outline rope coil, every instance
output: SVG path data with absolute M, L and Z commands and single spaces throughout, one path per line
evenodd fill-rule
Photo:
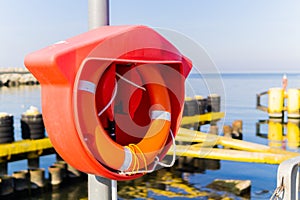
M 140 173 L 144 174 L 153 172 L 156 168 L 158 164 L 159 166 L 164 167 L 172 167 L 174 165 L 176 158 L 176 145 L 174 136 L 172 131 L 170 128 L 170 134 L 172 138 L 173 149 L 172 162 L 171 160 L 170 164 L 166 164 L 161 161 L 160 161 L 158 156 L 155 157 L 154 165 L 153 165 L 152 169 L 147 170 L 147 163 L 145 163 L 145 170 L 135 170 L 137 171 L 132 170 L 131 172 L 127 172 L 121 171 L 120 174 L 125 175 L 131 175 L 135 174 Z M 141 153 L 144 157 L 144 155 L 141 150 Z M 138 156 L 133 154 L 135 158 L 136 157 Z M 138 147 L 135 145 L 134 145 L 134 146 Z M 138 165 L 139 167 L 139 164 Z

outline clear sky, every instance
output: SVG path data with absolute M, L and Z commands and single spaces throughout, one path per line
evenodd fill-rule
M 111 25 L 132 24 L 139 24 L 176 30 L 191 38 L 201 45 L 208 53 L 219 69 L 223 72 L 256 71 L 260 72 L 271 71 L 291 71 L 300 72 L 300 0 L 295 0 L 110 0 L 110 18 Z M 88 30 L 88 0 L 1 0 L 0 5 L 0 67 L 23 67 L 24 56 L 28 53 L 84 32 Z

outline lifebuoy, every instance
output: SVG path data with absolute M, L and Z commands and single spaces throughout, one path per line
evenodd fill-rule
M 170 133 L 171 119 L 171 106 L 168 91 L 160 74 L 158 68 L 155 64 L 146 64 L 147 71 L 143 70 L 137 70 L 145 83 L 150 83 L 145 85 L 146 91 L 148 95 L 151 106 L 151 120 L 148 131 L 143 136 L 142 140 L 135 144 L 131 144 L 124 146 L 119 144 L 112 139 L 104 128 L 101 122 L 98 118 L 98 113 L 95 105 L 97 100 L 96 97 L 96 88 L 106 69 L 113 66 L 101 67 L 95 70 L 95 66 L 84 63 L 81 67 L 75 79 L 74 92 L 74 112 L 75 122 L 78 133 L 82 136 L 82 140 L 86 142 L 86 146 L 100 163 L 118 173 L 134 173 L 143 170 L 147 170 L 153 163 L 163 149 Z M 152 79 L 163 85 L 152 83 Z M 111 91 L 106 93 L 110 97 Z

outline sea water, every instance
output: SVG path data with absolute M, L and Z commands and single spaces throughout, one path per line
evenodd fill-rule
M 206 96 L 212 93 L 218 93 L 221 97 L 221 110 L 226 113 L 225 118 L 218 123 L 221 135 L 222 125 L 230 125 L 235 120 L 243 120 L 243 134 L 244 140 L 268 145 L 268 139 L 256 136 L 256 123 L 260 120 L 268 119 L 268 114 L 256 109 L 256 94 L 266 91 L 270 88 L 275 87 L 281 87 L 283 74 L 254 74 L 228 73 L 219 75 L 203 75 L 191 74 L 188 79 L 186 85 L 187 96 L 199 95 Z M 206 170 L 201 173 L 193 173 L 189 172 L 185 179 L 189 185 L 197 189 L 202 189 L 216 178 L 223 179 L 232 179 L 251 180 L 252 184 L 251 193 L 251 199 L 269 199 L 276 186 L 276 175 L 278 165 L 261 164 L 227 161 L 220 161 L 220 170 Z M 21 133 L 20 124 L 21 114 L 27 110 L 31 106 L 36 106 L 41 112 L 41 90 L 40 86 L 21 86 L 12 88 L 0 87 L 0 112 L 7 112 L 14 116 L 15 140 L 21 140 Z M 287 74 L 288 78 L 288 88 L 300 88 L 300 74 Z M 27 164 L 26 161 L 17 161 L 19 162 L 10 163 L 8 173 L 26 168 Z M 47 169 L 55 160 L 55 156 L 51 155 L 42 157 L 40 163 L 42 168 Z M 149 191 L 148 197 L 158 199 L 172 199 L 171 197 L 163 196 Z M 152 182 L 148 179 L 150 188 Z M 50 194 L 46 199 L 52 199 Z M 179 197 L 175 199 L 186 199 L 183 197 Z M 267 131 L 266 127 L 261 131 Z M 148 182 L 144 178 L 142 182 Z M 293 149 L 293 151 L 298 151 L 298 149 Z M 137 183 L 141 184 L 138 180 Z

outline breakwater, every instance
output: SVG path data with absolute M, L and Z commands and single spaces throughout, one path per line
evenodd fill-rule
M 31 85 L 38 84 L 38 82 L 34 76 L 25 68 L 0 68 L 0 87 L 3 86 L 12 87 L 22 85 Z

